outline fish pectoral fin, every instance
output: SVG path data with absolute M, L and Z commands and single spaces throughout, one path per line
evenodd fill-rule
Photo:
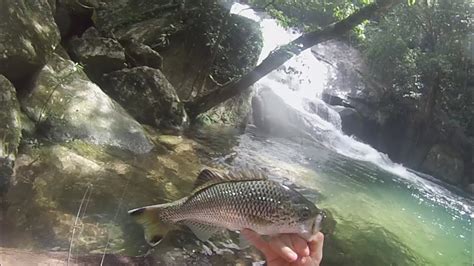
M 196 237 L 202 241 L 206 241 L 213 235 L 219 231 L 223 229 L 221 228 L 210 225 L 207 225 L 202 223 L 191 221 L 185 221 L 184 223 L 196 236 Z

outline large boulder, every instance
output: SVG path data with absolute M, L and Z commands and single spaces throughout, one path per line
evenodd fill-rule
M 445 181 L 452 184 L 457 184 L 461 183 L 464 172 L 464 164 L 462 154 L 453 149 L 451 146 L 440 144 L 435 144 L 429 151 L 422 165 L 422 170 L 426 171 L 427 173 L 432 174 Z
M 217 1 L 207 1 L 200 3 L 187 0 L 185 7 L 165 1 L 152 2 L 141 0 L 137 1 L 123 0 L 121 1 L 107 1 L 97 12 L 96 26 L 101 31 L 110 32 L 123 43 L 130 40 L 144 44 L 159 52 L 163 59 L 163 72 L 170 82 L 176 89 L 178 96 L 183 100 L 191 100 L 203 94 L 209 93 L 217 87 L 243 75 L 253 68 L 256 64 L 263 44 L 261 32 L 258 23 L 235 14 L 229 15 L 229 10 L 224 7 Z M 250 108 L 250 101 L 252 94 L 248 92 L 241 95 L 235 99 L 230 100 L 203 114 L 199 121 L 207 123 L 217 123 L 233 125 L 241 125 L 246 123 Z
M 2 74 L 12 81 L 20 81 L 20 79 L 33 73 L 46 63 L 49 57 L 53 52 L 60 40 L 59 32 L 53 17 L 55 6 L 54 1 L 42 0 L 35 1 L 15 0 L 5 0 L 1 2 L 0 15 L 0 74 Z
M 101 37 L 95 28 L 92 27 L 87 30 L 84 33 L 81 37 L 73 37 L 68 44 L 68 49 L 72 59 L 84 66 L 84 70 L 91 79 L 95 82 L 99 82 L 103 74 L 109 73 L 126 67 L 125 51 L 119 42 L 114 39 L 110 38 Z
M 283 99 L 269 88 L 262 88 L 252 100 L 253 116 L 253 124 L 265 132 L 274 136 L 294 138 L 309 137 L 315 133 L 313 130 L 314 127 L 308 122 L 304 114 L 300 111 L 285 103 Z
M 163 58 L 158 52 L 154 50 L 150 47 L 144 44 L 140 43 L 133 39 L 125 40 L 121 42 L 125 49 L 125 54 L 127 62 L 132 66 L 136 67 L 141 66 L 147 66 L 152 68 L 161 69 L 163 68 Z
M 14 164 L 16 158 L 21 136 L 20 107 L 16 96 L 16 92 L 13 86 L 4 76 L 0 75 L 0 219 L 1 221 L 2 197 L 7 190 L 13 174 Z
M 58 54 L 54 54 L 50 61 L 40 72 L 34 90 L 21 101 L 22 108 L 30 118 L 37 124 L 40 131 L 43 135 L 55 141 L 66 141 L 74 139 L 83 139 L 94 143 L 114 146 L 138 153 L 146 153 L 154 147 L 147 137 L 141 125 L 137 122 L 118 104 L 104 93 L 96 84 L 92 83 L 78 65 L 66 58 L 62 57 Z
M 360 137 L 363 133 L 364 124 L 364 120 L 358 111 L 353 108 L 338 106 L 337 106 L 333 108 L 339 113 L 341 120 L 341 128 L 344 133 L 348 135 L 352 135 Z
M 124 106 L 129 112 L 133 116 L 141 122 L 163 128 L 181 129 L 187 125 L 188 119 L 184 107 L 176 93 L 174 88 L 168 81 L 160 70 L 148 67 L 137 67 L 113 72 L 104 76 L 103 86 L 107 93 Z
M 93 25 L 92 17 L 95 9 L 99 7 L 99 0 L 83 0 L 79 1 L 75 0 L 56 0 L 56 4 L 55 21 L 58 26 L 62 39 L 65 40 L 69 39 L 70 37 L 82 34 L 85 30 Z
M 40 145 L 25 145 L 18 156 L 15 168 L 16 174 L 21 177 L 8 191 L 7 198 L 9 205 L 5 222 L 1 224 L 3 237 L 7 240 L 15 240 L 15 245 L 23 247 L 39 247 L 43 250 L 67 251 L 72 240 L 72 254 L 83 254 L 91 252 L 103 252 L 104 247 L 108 245 L 107 251 L 113 253 L 128 247 L 139 247 L 144 244 L 143 234 L 140 227 L 129 218 L 126 210 L 145 205 L 175 200 L 183 196 L 192 189 L 192 184 L 202 166 L 194 150 L 196 143 L 186 140 L 172 150 L 157 143 L 157 152 L 137 155 L 133 153 L 77 140 L 61 144 L 44 143 L 40 141 Z M 186 144 L 192 146 L 191 150 L 184 150 L 178 147 Z M 149 132 L 152 138 L 157 137 L 156 132 Z

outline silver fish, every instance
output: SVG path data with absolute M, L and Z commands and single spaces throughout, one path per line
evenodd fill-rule
M 168 224 L 187 225 L 200 240 L 205 241 L 217 232 L 226 229 L 234 231 L 239 231 L 245 228 L 251 229 L 262 235 L 273 235 L 283 233 L 295 233 L 306 239 L 319 231 L 324 214 L 313 204 L 296 191 L 282 184 L 269 180 L 262 173 L 249 171 L 227 174 L 223 175 L 205 168 L 199 175 L 195 184 L 195 189 L 189 196 L 170 203 L 149 206 L 130 210 L 129 214 L 133 216 L 143 225 L 147 242 L 153 246 L 159 243 L 169 229 Z

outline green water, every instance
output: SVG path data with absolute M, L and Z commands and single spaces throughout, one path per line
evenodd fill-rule
M 338 223 L 335 231 L 338 241 L 344 243 L 342 249 L 350 256 L 358 257 L 353 264 L 366 265 L 380 263 L 380 258 L 385 256 L 389 265 L 397 260 L 396 265 L 404 264 L 433 265 L 472 265 L 473 243 L 471 212 L 472 201 L 422 179 L 411 181 L 385 171 L 370 163 L 352 160 L 313 143 L 306 142 L 300 144 L 286 140 L 268 138 L 263 141 L 255 141 L 256 138 L 249 135 L 241 138 L 240 147 L 236 149 L 238 155 L 236 161 L 266 165 L 293 181 L 299 185 L 317 190 L 321 194 L 318 205 L 331 211 Z M 334 258 L 327 258 L 336 264 L 345 264 L 355 258 L 338 259 Z M 408 260 L 398 260 L 400 249 Z M 424 184 L 417 187 L 417 183 Z
M 126 213 L 128 209 L 150 204 L 166 202 L 185 196 L 192 188 L 192 184 L 199 170 L 206 165 L 220 168 L 258 166 L 278 180 L 288 180 L 305 189 L 304 194 L 319 206 L 328 210 L 337 223 L 332 233 L 327 235 L 323 265 L 472 265 L 472 223 L 470 215 L 472 201 L 426 181 L 408 180 L 389 173 L 372 164 L 344 157 L 315 143 L 302 140 L 294 141 L 266 137 L 250 131 L 244 134 L 238 132 L 212 129 L 194 132 L 189 138 L 178 139 L 181 143 L 175 146 L 171 142 L 157 143 L 157 148 L 152 153 L 139 156 L 121 151 L 75 142 L 60 145 L 47 143 L 33 147 L 22 147 L 17 164 L 17 182 L 8 194 L 9 206 L 0 241 L 0 246 L 42 251 L 70 253 L 74 259 L 92 253 L 100 257 L 105 253 L 132 256 L 150 256 L 165 265 L 231 265 L 237 263 L 244 265 L 261 260 L 259 253 L 251 249 L 241 251 L 236 244 L 237 238 L 235 234 L 216 236 L 208 243 L 201 243 L 187 230 L 174 231 L 158 246 L 152 249 L 144 243 L 142 231 Z

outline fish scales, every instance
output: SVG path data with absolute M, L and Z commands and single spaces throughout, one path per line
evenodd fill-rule
M 184 220 L 191 220 L 232 230 L 239 230 L 243 228 L 252 228 L 259 232 L 265 231 L 265 226 L 274 221 L 280 218 L 276 214 L 278 209 L 282 212 L 286 212 L 289 218 L 292 214 L 291 209 L 285 209 L 284 203 L 288 202 L 288 196 L 285 194 L 284 187 L 273 182 L 264 180 L 265 181 L 246 181 L 228 182 L 216 184 L 197 192 L 181 204 L 170 209 L 166 214 L 168 219 L 174 222 L 178 222 Z

